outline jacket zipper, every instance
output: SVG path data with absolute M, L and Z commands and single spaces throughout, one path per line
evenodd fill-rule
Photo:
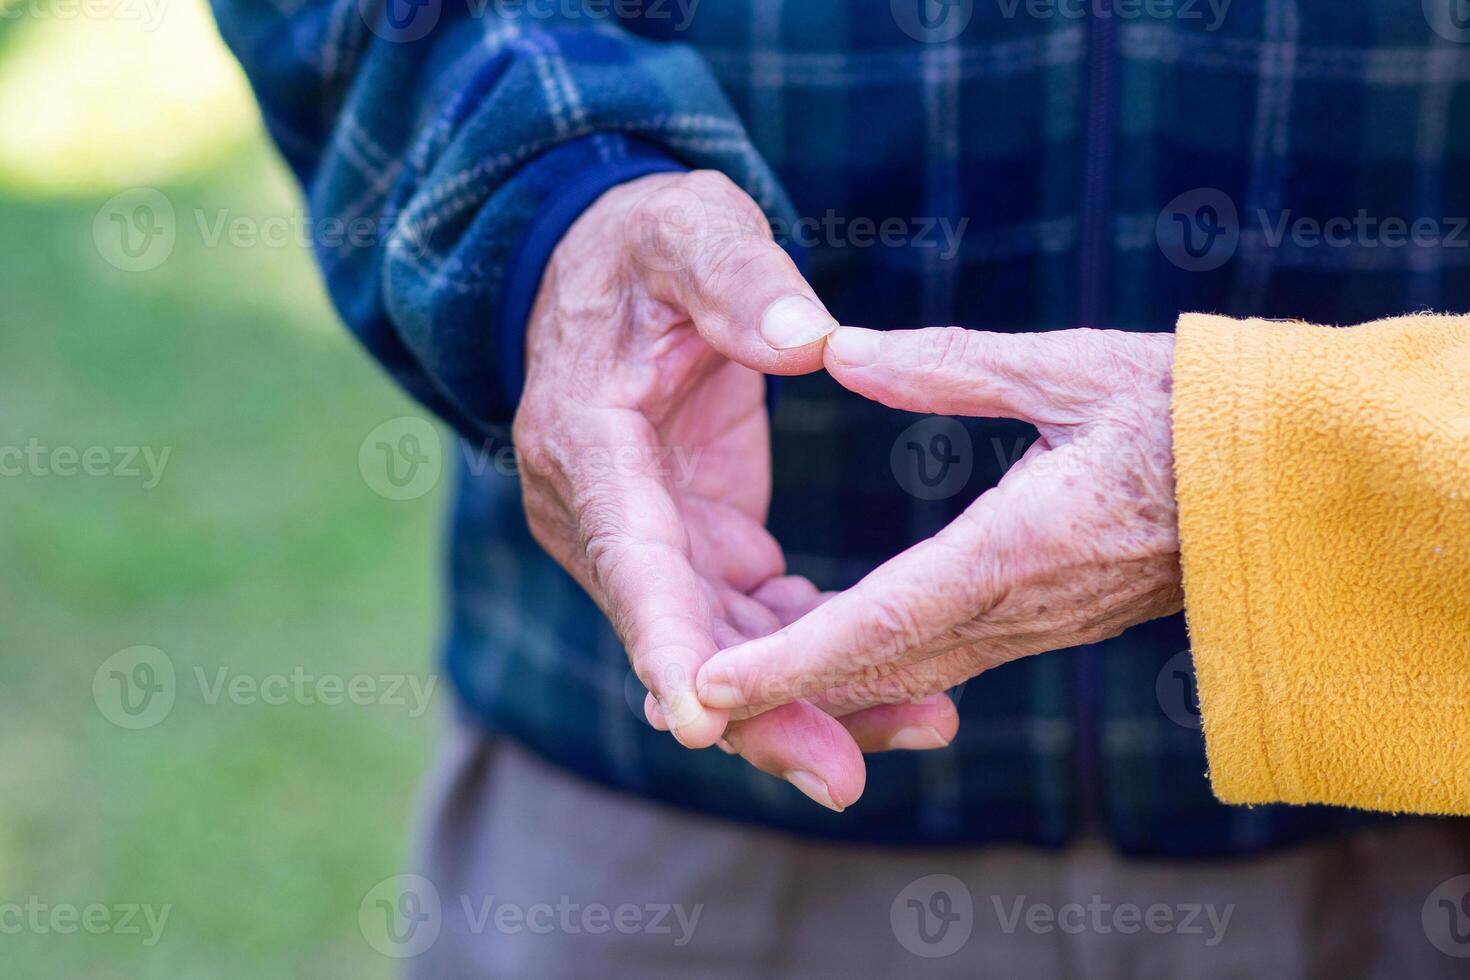
M 1116 21 L 1111 15 L 1094 13 L 1089 20 L 1087 111 L 1080 202 L 1079 267 L 1077 326 L 1104 327 L 1108 311 L 1108 269 L 1112 238 L 1111 206 L 1116 126 Z M 1102 779 L 1101 668 L 1099 648 L 1089 645 L 1077 651 L 1074 670 L 1074 711 L 1073 768 L 1076 822 L 1075 838 L 1101 834 L 1105 829 Z

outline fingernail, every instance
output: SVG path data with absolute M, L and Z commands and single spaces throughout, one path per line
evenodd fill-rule
M 934 727 L 921 725 L 904 728 L 897 732 L 889 742 L 889 748 L 896 750 L 932 750 L 946 747 L 949 743 Z
M 725 738 L 718 738 L 715 743 L 720 750 L 729 755 L 733 755 L 738 752 L 731 743 Z
M 719 683 L 708 683 L 700 682 L 698 689 L 700 701 L 708 708 L 727 709 L 741 706 L 743 699 L 739 690 L 731 685 Z
M 769 346 L 778 350 L 794 349 L 815 343 L 833 332 L 838 326 L 835 320 L 818 305 L 806 297 L 793 296 L 777 301 L 767 308 L 760 325 L 760 334 Z
M 784 778 L 809 798 L 825 807 L 837 812 L 842 812 L 844 808 L 835 803 L 825 782 L 810 772 L 799 770 L 793 770 L 785 773 Z
M 702 714 L 705 706 L 690 692 L 680 692 L 659 701 L 665 721 L 675 730 L 685 727 L 698 719 Z
M 868 366 L 878 361 L 881 332 L 862 328 L 850 327 L 839 327 L 828 340 L 829 348 L 833 356 L 842 363 L 853 366 Z

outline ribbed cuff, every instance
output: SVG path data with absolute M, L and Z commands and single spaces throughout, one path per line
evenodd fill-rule
M 1177 326 L 1172 417 L 1176 483 L 1187 616 L 1213 790 L 1225 802 L 1258 803 L 1300 798 L 1296 767 L 1289 752 L 1279 751 L 1292 743 L 1270 730 L 1272 718 L 1261 680 L 1280 660 L 1275 591 L 1269 545 L 1271 477 L 1265 462 L 1270 414 L 1266 400 L 1272 388 L 1271 342 L 1280 325 L 1186 313 Z
M 570 169 L 568 179 L 549 194 L 527 224 L 521 240 L 507 264 L 498 325 L 498 348 L 497 367 L 503 388 L 513 406 L 519 402 L 525 383 L 525 338 L 528 322 L 549 258 L 571 225 L 605 192 L 618 185 L 655 173 L 684 171 L 688 169 L 652 145 L 618 134 L 599 133 L 573 140 L 537 158 L 531 166 L 541 170 Z

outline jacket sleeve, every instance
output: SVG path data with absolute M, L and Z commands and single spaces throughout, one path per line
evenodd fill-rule
M 584 208 L 609 187 L 653 172 L 693 167 L 719 169 L 740 184 L 773 218 L 790 216 L 790 204 L 752 145 L 706 64 L 686 46 L 639 39 L 608 18 L 565 4 L 541 6 L 442 3 L 438 0 L 306 0 L 282 5 L 258 0 L 213 0 L 221 33 L 246 70 L 273 139 L 303 186 L 312 218 L 314 250 L 335 307 L 356 336 L 401 385 L 471 439 L 502 435 L 520 394 L 525 323 L 549 252 Z
M 1470 450 L 1470 316 L 1412 316 L 1345 328 L 1186 314 L 1178 324 L 1173 419 L 1186 604 L 1213 789 L 1229 803 L 1326 803 L 1389 811 L 1470 815 Z

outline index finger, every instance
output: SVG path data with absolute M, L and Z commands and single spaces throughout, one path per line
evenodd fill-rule
M 710 171 L 697 171 L 674 178 L 664 174 L 650 179 L 654 189 L 638 202 L 628 220 L 636 230 L 634 254 L 653 297 L 687 311 L 701 336 L 714 348 L 739 364 L 770 374 L 790 375 L 811 373 L 822 366 L 822 340 L 838 326 L 790 256 L 776 243 L 765 215 L 749 195 L 725 175 Z
M 710 747 L 726 727 L 728 712 L 707 708 L 697 697 L 694 684 L 697 668 L 715 652 L 714 625 L 705 585 L 691 564 L 689 541 L 679 509 L 659 478 L 639 467 L 610 466 L 597 473 L 583 473 L 574 507 L 586 554 L 592 589 L 625 645 L 635 673 L 663 707 L 676 738 L 688 748 Z
M 752 705 L 779 704 L 868 676 L 878 676 L 912 660 L 923 647 L 994 605 L 1005 592 L 1006 564 L 992 530 L 996 491 L 981 497 L 958 521 L 882 565 L 849 590 L 839 594 L 780 631 L 718 653 L 700 668 L 697 690 L 703 703 L 712 708 L 728 709 Z

